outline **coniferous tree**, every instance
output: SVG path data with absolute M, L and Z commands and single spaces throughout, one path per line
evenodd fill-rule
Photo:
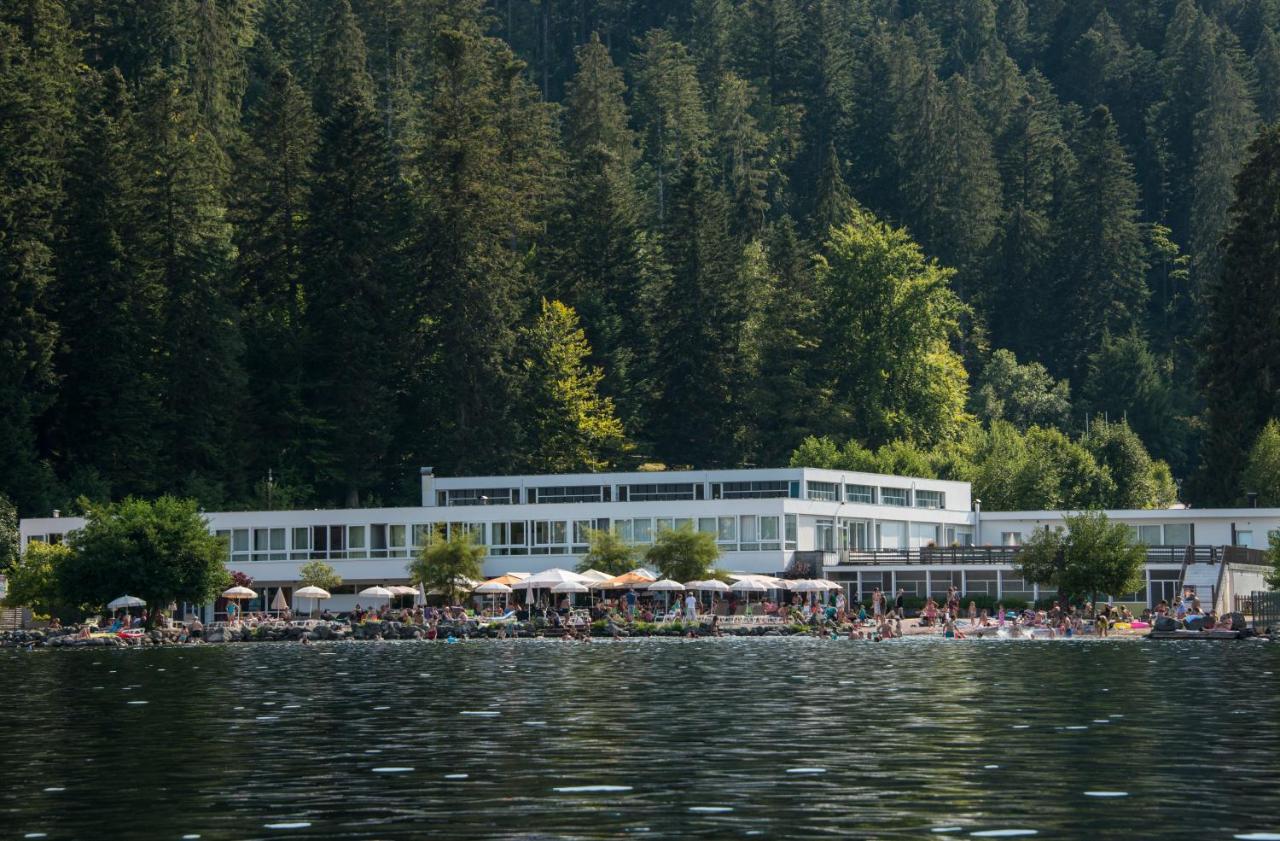
M 64 206 L 58 266 L 58 320 L 63 332 L 57 363 L 61 381 L 53 435 L 69 474 L 88 470 L 100 475 L 112 498 L 156 493 L 167 484 L 156 446 L 162 416 L 157 350 L 162 332 L 161 307 L 165 292 L 149 269 L 139 237 L 143 230 L 132 146 L 134 113 L 124 80 L 116 70 L 88 80 L 79 102 L 78 131 L 67 168 L 67 190 L 76 198 Z
M 685 157 L 673 195 L 664 238 L 671 273 L 669 286 L 663 299 L 656 367 L 660 380 L 658 399 L 663 411 L 655 420 L 652 435 L 658 453 L 669 463 L 710 466 L 735 464 L 742 420 L 739 400 L 743 386 L 742 339 L 748 316 L 746 309 L 753 293 L 740 282 L 739 267 L 740 254 L 730 233 L 727 203 L 710 179 L 707 164 L 695 153 Z
M 401 347 L 404 326 L 399 310 L 406 290 L 400 280 L 398 259 L 403 212 L 391 156 L 373 97 L 373 82 L 364 69 L 364 42 L 347 0 L 339 0 L 331 19 L 320 81 L 326 112 L 315 153 L 305 246 L 307 261 L 303 270 L 306 383 L 303 395 L 307 411 L 314 414 L 318 428 L 312 467 L 319 483 L 339 493 L 349 507 L 357 506 L 360 494 L 376 486 L 385 474 L 396 420 L 398 374 L 404 368 Z
M 1257 108 L 1259 116 L 1264 123 L 1269 124 L 1280 118 L 1280 37 L 1272 28 L 1265 28 L 1260 36 L 1253 58 L 1257 76 L 1255 88 L 1257 96 Z
M 308 254 L 307 232 L 313 158 L 317 144 L 315 120 L 306 94 L 286 67 L 276 66 L 250 113 L 246 141 L 236 162 L 236 197 L 232 210 L 237 226 L 237 251 L 249 391 L 256 396 L 250 407 L 255 447 L 250 459 L 258 476 L 272 471 L 286 478 L 299 473 L 307 458 L 302 443 L 308 436 L 308 412 L 304 398 L 305 325 L 303 321 Z
M 696 71 L 686 47 L 665 30 L 655 29 L 647 33 L 635 58 L 635 113 L 642 132 L 645 161 L 650 171 L 654 212 L 659 224 L 665 224 L 671 184 L 681 173 L 682 162 L 688 153 L 702 153 L 707 142 L 708 120 Z
M 62 4 L 42 0 L 8 0 L 0 6 L 0 160 L 0 290 L 0 426 L 0 481 L 23 514 L 47 507 L 51 479 L 37 444 L 37 421 L 57 395 L 53 356 L 58 328 L 50 319 L 55 214 L 62 199 L 63 157 L 70 127 L 74 60 L 71 37 Z
M 243 347 L 231 291 L 234 248 L 224 200 L 229 163 L 214 134 L 201 120 L 195 98 L 176 71 L 159 71 L 144 82 L 139 98 L 133 145 L 138 156 L 132 167 L 140 175 L 138 191 L 143 209 L 139 242 L 150 280 L 162 289 L 159 376 L 168 486 L 194 496 L 207 505 L 219 504 L 239 490 L 243 435 Z
M 1078 129 L 1075 144 L 1076 174 L 1065 203 L 1057 243 L 1058 278 L 1054 301 L 1060 333 L 1059 350 L 1050 366 L 1059 376 L 1067 374 L 1075 384 L 1083 380 L 1089 354 L 1099 346 L 1104 333 L 1126 333 L 1140 325 L 1147 300 L 1145 249 L 1138 221 L 1137 193 L 1132 166 L 1119 140 L 1116 126 L 1105 106 L 1096 108 Z
M 522 469 L 532 472 L 559 473 L 603 470 L 614 464 L 624 448 L 625 441 L 622 424 L 615 415 L 612 401 L 598 392 L 604 373 L 587 362 L 591 350 L 574 311 L 560 302 L 543 299 L 540 313 L 532 325 L 522 331 L 519 345 L 525 355 L 521 368 L 523 399 L 520 411 L 525 419 L 528 441 L 521 460 Z
M 1199 498 L 1227 505 L 1238 496 L 1237 484 L 1249 447 L 1268 419 L 1280 416 L 1276 383 L 1280 383 L 1280 328 L 1280 263 L 1276 251 L 1280 238 L 1280 218 L 1274 210 L 1280 205 L 1280 128 L 1273 126 L 1263 130 L 1250 147 L 1250 157 L 1236 179 L 1236 200 L 1232 207 L 1219 275 L 1208 284 L 1204 297 L 1209 314 L 1202 337 L 1205 352 L 1199 377 L 1207 405 L 1207 427 L 1202 452 L 1202 467 L 1197 483 Z

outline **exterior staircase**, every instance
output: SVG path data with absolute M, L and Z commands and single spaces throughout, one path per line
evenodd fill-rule
M 1222 569 L 1222 562 L 1213 563 L 1189 563 L 1185 566 L 1182 579 L 1182 586 L 1193 590 L 1200 601 L 1202 609 L 1206 612 L 1218 610 L 1217 599 Z
M 0 606 L 0 632 L 14 630 L 18 630 L 23 627 L 25 618 L 25 610 L 21 608 L 10 608 Z

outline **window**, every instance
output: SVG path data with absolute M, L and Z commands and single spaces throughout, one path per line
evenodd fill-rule
M 635 543 L 652 543 L 654 535 L 653 526 L 653 521 L 647 517 L 633 520 L 633 534 Z
M 815 531 L 815 549 L 822 551 L 834 551 L 835 547 L 834 542 L 834 524 L 829 520 L 820 520 L 816 522 Z
M 713 498 L 740 499 L 785 498 L 789 496 L 789 482 L 785 480 L 777 481 L 748 481 L 720 483 L 713 485 Z
M 1235 538 L 1235 546 L 1242 547 L 1252 547 L 1253 543 L 1252 534 L 1252 530 L 1237 530 Z
M 369 528 L 369 539 L 370 557 L 387 557 L 387 524 L 372 524 Z
M 784 516 L 785 526 L 785 549 L 795 549 L 797 545 L 797 515 L 792 514 L 788 514 Z
M 1150 546 L 1158 546 L 1162 545 L 1162 527 L 1159 525 L 1143 525 L 1136 527 L 1137 537 L 1137 542 Z
M 742 514 L 739 518 L 739 530 L 740 550 L 745 551 L 759 551 L 759 539 L 758 520 L 756 516 Z
M 608 501 L 608 487 L 595 485 L 591 486 L 558 486 L 527 489 L 528 499 L 529 504 L 581 503 Z
M 589 534 L 594 528 L 594 522 L 591 520 L 578 520 L 573 522 L 573 543 L 584 547 L 588 545 L 590 541 Z
M 564 554 L 568 552 L 567 543 L 567 524 L 562 521 L 534 521 L 532 525 L 533 529 L 533 542 L 530 554 Z
M 253 560 L 259 561 L 272 560 L 286 560 L 285 543 L 286 530 L 282 528 L 255 528 L 253 532 Z
M 490 524 L 490 544 L 489 553 L 493 555 L 528 555 L 526 523 L 522 521 L 498 522 Z
M 860 520 L 846 522 L 846 543 L 848 548 L 859 549 L 865 549 L 869 548 L 868 539 L 868 522 Z
M 337 559 L 344 559 L 346 556 L 346 528 L 343 526 L 334 525 L 328 527 L 329 557 Z
M 439 492 L 443 495 L 444 505 L 449 506 L 502 505 L 519 504 L 519 489 L 513 488 L 490 488 L 486 489 L 451 489 Z
M 660 501 L 691 500 L 695 499 L 695 485 L 691 483 L 662 483 L 660 484 L 636 484 L 625 486 L 620 486 L 620 499 L 634 501 Z
M 678 517 L 674 519 L 673 526 L 675 530 L 690 529 L 694 529 L 694 521 L 692 518 L 684 517 Z
M 827 501 L 838 501 L 838 483 L 810 481 L 807 484 L 808 499 L 812 500 Z
M 872 504 L 875 502 L 875 487 L 867 485 L 851 485 L 845 485 L 846 501 L 855 503 Z
M 717 521 L 717 542 L 722 543 L 736 543 L 736 518 L 731 516 L 725 517 L 719 517 Z
M 775 516 L 761 516 L 759 520 L 759 535 L 762 550 L 777 550 L 781 548 L 779 533 L 779 518 Z
M 353 558 L 362 558 L 367 557 L 366 530 L 366 526 L 348 526 L 348 557 Z
M 971 546 L 973 543 L 973 537 L 972 530 L 966 527 L 946 526 L 946 545 Z
M 697 522 L 697 532 L 717 533 L 717 525 L 716 518 L 712 517 L 700 517 Z
M 292 530 L 292 548 L 291 559 L 304 559 L 308 557 L 310 546 L 310 529 L 307 527 L 294 527 Z
M 394 524 L 389 526 L 388 532 L 389 554 L 390 557 L 407 557 L 406 542 L 406 526 L 402 524 Z
M 1185 546 L 1194 544 L 1191 524 L 1185 523 L 1167 524 L 1164 527 L 1164 545 L 1169 546 Z
M 908 506 L 909 489 L 903 488 L 881 487 L 880 492 L 880 500 L 882 505 L 890 506 L 903 507 Z
M 941 509 L 945 507 L 945 497 L 944 492 L 927 490 L 917 490 L 915 493 L 915 507 L 919 508 L 934 509 Z
M 1020 532 L 1001 532 L 1001 546 L 1021 546 L 1022 535 Z
M 668 517 L 660 517 L 655 519 L 655 529 L 658 534 L 664 531 L 670 531 L 674 529 L 674 518 Z

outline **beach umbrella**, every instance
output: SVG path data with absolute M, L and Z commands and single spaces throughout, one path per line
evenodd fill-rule
M 314 608 L 318 606 L 318 601 L 322 599 L 326 600 L 331 598 L 331 594 L 322 588 L 315 586 L 305 586 L 295 591 L 294 598 L 312 599 L 315 603 L 312 612 L 314 612 Z
M 254 599 L 259 596 L 255 591 L 243 586 L 233 586 L 221 594 L 223 598 L 236 602 L 237 614 L 243 614 L 239 602 L 245 599 Z
M 745 578 L 736 582 L 730 586 L 730 590 L 740 593 L 745 594 L 747 605 L 751 603 L 750 593 L 765 593 L 770 589 L 765 583 L 753 578 Z
M 277 593 L 271 605 L 271 610 L 278 612 L 287 611 L 288 605 L 283 592 L 283 587 L 277 589 Z
M 112 610 L 136 607 L 145 607 L 146 603 L 143 599 L 127 595 L 124 595 L 108 603 L 107 607 Z
M 722 593 L 729 592 L 730 588 L 729 585 L 722 581 L 713 579 L 711 580 L 702 580 L 686 582 L 685 587 L 692 590 L 717 592 Z
M 509 596 L 513 589 L 508 585 L 499 580 L 495 579 L 481 584 L 472 591 L 478 594 L 491 596 L 494 608 L 496 611 L 496 602 L 498 594 L 503 594 Z
M 590 582 L 597 582 L 609 580 L 615 576 L 595 569 L 589 569 L 579 574 L 581 575 Z
M 532 592 L 537 589 L 549 589 L 566 582 L 585 583 L 584 577 L 577 573 L 561 568 L 551 568 L 531 575 L 518 583 L 511 586 L 516 589 L 522 589 L 526 591 L 526 601 L 532 606 Z
M 665 600 L 666 608 L 670 608 L 671 592 L 682 592 L 686 589 L 684 585 L 676 581 L 669 579 L 662 579 L 653 582 L 646 588 L 648 592 L 666 592 Z
M 590 589 L 585 583 L 579 582 L 566 581 L 551 587 L 551 593 L 556 594 L 569 594 L 586 593 L 590 592 Z M 572 598 L 570 602 L 571 605 L 576 602 Z
M 368 598 L 386 598 L 388 601 L 388 605 L 393 594 L 390 590 L 382 586 L 374 585 L 359 591 L 357 595 Z

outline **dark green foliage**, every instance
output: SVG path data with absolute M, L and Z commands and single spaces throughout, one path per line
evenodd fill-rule
M 1206 289 L 1208 316 L 1203 335 L 1204 349 L 1201 377 L 1208 408 L 1202 473 L 1198 482 L 1202 498 L 1225 504 L 1238 497 L 1237 482 L 1254 439 L 1269 419 L 1280 416 L 1277 384 L 1280 377 L 1280 234 L 1280 128 L 1270 126 L 1251 145 L 1251 158 L 1236 180 L 1237 198 L 1231 212 L 1231 223 L 1223 243 L 1222 270 Z
M 1280 9 L 1274 1 L 824 0 L 508 0 L 99 0 L 0 0 L 0 489 L 31 515 L 75 499 L 182 493 L 219 506 L 413 500 L 416 464 L 458 474 L 582 460 L 545 442 L 525 410 L 527 338 L 545 297 L 577 311 L 601 398 L 612 399 L 635 459 L 704 465 L 778 464 L 809 434 L 946 449 L 933 470 L 962 477 L 976 413 L 1018 423 L 1025 456 L 1034 427 L 1079 441 L 1086 413 L 1122 419 L 1181 476 L 1206 461 L 1194 501 L 1236 500 L 1244 455 L 1266 421 L 1279 414 L 1266 366 L 1280 334 L 1265 277 L 1273 264 L 1269 162 L 1237 181 L 1258 125 L 1280 118 Z M 831 234 L 865 212 L 901 237 L 879 254 L 901 256 L 917 242 L 941 310 L 876 300 L 913 273 L 889 264 L 834 275 L 814 265 L 859 262 L 823 249 Z M 1028 467 L 1026 500 L 1080 499 Z M 983 371 L 1006 348 L 1021 363 L 1001 385 Z M 1054 395 L 1067 380 L 1078 405 L 1073 419 Z

